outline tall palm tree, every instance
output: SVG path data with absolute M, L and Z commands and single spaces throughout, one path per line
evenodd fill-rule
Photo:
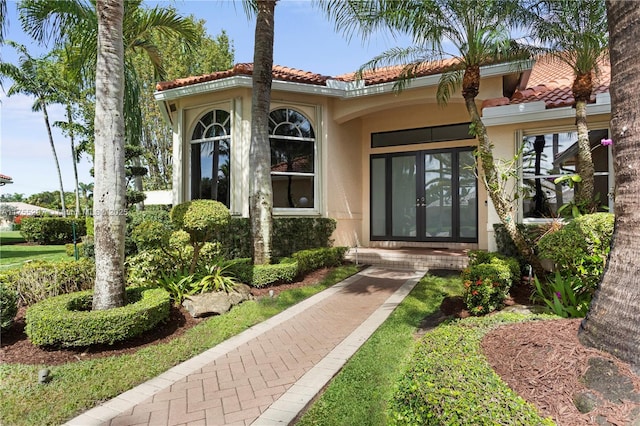
M 125 302 L 124 240 L 125 230 L 125 200 L 126 196 L 124 146 L 125 146 L 123 109 L 125 85 L 123 29 L 124 0 L 97 0 L 96 7 L 98 27 L 96 75 L 95 152 L 95 168 L 94 231 L 96 276 L 92 310 L 102 310 L 123 306 Z
M 269 111 L 270 107 L 273 60 L 274 26 L 274 13 L 277 0 L 255 0 L 252 4 L 256 13 L 256 20 L 253 71 L 253 85 L 251 119 L 250 167 L 252 172 L 250 195 L 250 216 L 253 244 L 253 260 L 255 264 L 269 264 L 271 256 L 273 196 L 270 171 Z
M 478 140 L 478 154 L 484 177 L 483 181 L 499 217 L 520 252 L 540 275 L 544 272 L 542 266 L 516 225 L 516 209 L 514 203 L 504 195 L 508 193 L 495 164 L 491 143 L 476 103 L 480 85 L 480 67 L 497 62 L 524 59 L 529 54 L 514 41 L 510 34 L 512 29 L 517 27 L 520 17 L 520 3 L 515 0 L 321 0 L 318 2 L 329 17 L 335 20 L 336 28 L 351 36 L 354 32 L 358 32 L 365 37 L 378 30 L 385 29 L 411 36 L 414 44 L 407 48 L 393 48 L 372 59 L 360 69 L 360 73 L 385 65 L 405 64 L 395 85 L 396 90 L 403 90 L 420 69 L 427 63 L 447 58 L 455 58 L 456 64 L 442 74 L 437 90 L 438 102 L 444 106 L 460 88 L 472 123 L 471 128 Z M 445 47 L 451 45 L 451 50 Z
M 0 0 L 0 43 L 1 45 L 4 41 L 7 23 L 8 22 L 6 18 L 7 14 L 7 7 L 6 0 Z
M 192 20 L 181 17 L 175 9 L 156 7 L 149 9 L 142 7 L 142 0 L 125 1 L 123 21 L 123 32 L 125 55 L 125 81 L 124 104 L 126 137 L 128 145 L 139 145 L 142 137 L 141 82 L 134 62 L 135 52 L 144 52 L 154 68 L 156 79 L 164 79 L 165 74 L 162 62 L 161 49 L 152 41 L 154 33 L 169 37 L 180 37 L 187 50 L 197 41 L 198 34 Z M 97 33 L 97 21 L 96 4 L 94 0 L 71 0 L 67 1 L 47 0 L 22 0 L 19 4 L 20 18 L 24 31 L 40 42 L 52 40 L 57 44 L 65 44 L 69 59 L 69 69 L 75 71 L 74 80 L 78 85 L 92 86 L 95 79 Z
M 35 101 L 32 107 L 33 111 L 42 111 L 51 149 L 53 155 L 58 177 L 62 212 L 64 217 L 66 217 L 66 209 L 63 184 L 61 172 L 53 137 L 48 111 L 48 106 L 54 99 L 57 95 L 49 74 L 47 70 L 51 68 L 51 64 L 46 58 L 33 58 L 24 46 L 9 40 L 7 43 L 16 49 L 19 55 L 19 62 L 18 66 L 10 63 L 0 63 L 0 78 L 5 77 L 10 79 L 14 82 L 7 92 L 7 96 L 11 96 L 17 94 L 22 94 L 35 97 Z
M 542 50 L 549 54 L 547 58 L 566 64 L 573 70 L 575 76 L 572 88 L 575 104 L 578 141 L 578 157 L 577 172 L 581 179 L 576 196 L 576 204 L 584 209 L 586 213 L 596 211 L 598 206 L 594 201 L 594 167 L 591 152 L 586 108 L 594 89 L 594 78 L 599 72 L 599 66 L 608 56 L 608 38 L 605 0 L 545 0 L 537 3 L 537 13 L 532 13 L 528 19 L 535 37 L 548 46 Z
M 636 172 L 640 167 L 640 121 L 636 120 L 640 112 L 640 106 L 635 92 L 640 85 L 640 25 L 640 10 L 635 2 L 619 0 L 607 0 L 608 25 L 610 36 L 612 127 L 615 168 L 615 223 L 613 241 L 608 263 L 589 310 L 581 325 L 578 337 L 583 344 L 601 349 L 611 353 L 635 367 L 636 372 L 640 371 L 640 277 L 636 261 L 640 256 L 640 209 L 638 205 L 638 194 L 640 190 L 640 175 Z

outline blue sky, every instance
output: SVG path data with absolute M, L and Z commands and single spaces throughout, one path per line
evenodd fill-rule
M 394 40 L 391 36 L 382 34 L 369 40 L 366 44 L 356 37 L 349 41 L 341 34 L 336 33 L 332 23 L 308 0 L 280 0 L 276 7 L 274 57 L 275 64 L 333 76 L 353 71 L 379 53 L 393 46 L 407 45 L 407 39 Z M 58 190 L 58 179 L 42 115 L 31 111 L 33 99 L 20 95 L 15 95 L 9 98 L 0 89 L 0 173 L 11 176 L 14 183 L 0 188 L 1 193 L 21 193 L 27 195 L 44 191 Z M 241 2 L 229 0 L 180 0 L 176 1 L 148 1 L 149 7 L 159 3 L 173 5 L 184 15 L 193 15 L 206 21 L 206 27 L 210 35 L 215 36 L 225 29 L 235 48 L 235 62 L 253 62 L 254 23 L 246 17 Z M 54 139 L 63 177 L 64 191 L 73 191 L 73 174 L 69 141 L 54 129 Z M 26 45 L 34 57 L 45 51 L 36 45 L 22 32 L 17 14 L 15 1 L 8 0 L 9 29 L 6 38 Z M 85 156 L 78 165 L 80 182 L 88 183 L 94 181 L 89 173 L 91 165 Z M 50 111 L 51 121 L 63 119 L 62 107 L 52 106 Z M 16 61 L 12 49 L 4 47 L 2 51 L 2 60 L 8 62 Z M 11 85 L 10 81 L 4 81 L 5 90 Z

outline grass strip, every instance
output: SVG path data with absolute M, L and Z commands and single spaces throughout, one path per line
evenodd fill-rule
M 65 245 L 28 245 L 6 244 L 2 243 L 0 246 L 0 270 L 10 268 L 19 267 L 27 261 L 37 260 L 56 261 L 72 259 L 66 255 L 65 249 Z
M 58 425 L 78 414 L 116 396 L 225 340 L 352 275 L 358 271 L 357 267 L 350 265 L 336 268 L 319 284 L 282 292 L 275 298 L 263 298 L 258 301 L 249 301 L 236 306 L 227 314 L 210 318 L 168 343 L 144 348 L 134 354 L 79 362 L 50 367 L 52 380 L 44 386 L 37 383 L 39 366 L 15 364 L 0 364 L 0 417 L 4 425 Z
M 379 328 L 347 363 L 326 389 L 322 396 L 315 402 L 299 421 L 298 425 L 325 425 L 329 426 L 344 425 L 388 425 L 386 413 L 387 403 L 391 398 L 393 386 L 404 370 L 406 364 L 409 360 L 415 344 L 414 332 L 424 317 L 437 311 L 443 298 L 452 295 L 460 295 L 463 289 L 461 281 L 458 276 L 445 278 L 428 275 L 421 279 L 414 289 Z

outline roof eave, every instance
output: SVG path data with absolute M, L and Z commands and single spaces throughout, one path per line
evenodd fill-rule
M 547 109 L 544 101 L 536 101 L 524 103 L 492 107 L 487 107 L 483 109 L 482 117 L 483 123 L 487 126 L 492 126 L 551 120 L 565 118 L 575 118 L 575 109 L 570 106 L 557 108 Z M 587 105 L 587 114 L 591 116 L 611 113 L 611 102 L 609 93 L 596 94 L 596 103 Z

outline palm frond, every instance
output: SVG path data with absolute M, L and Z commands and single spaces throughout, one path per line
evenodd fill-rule
M 449 101 L 452 95 L 460 89 L 462 85 L 464 70 L 455 70 L 453 71 L 446 72 L 441 75 L 436 94 L 436 99 L 439 105 L 442 106 L 446 105 Z

